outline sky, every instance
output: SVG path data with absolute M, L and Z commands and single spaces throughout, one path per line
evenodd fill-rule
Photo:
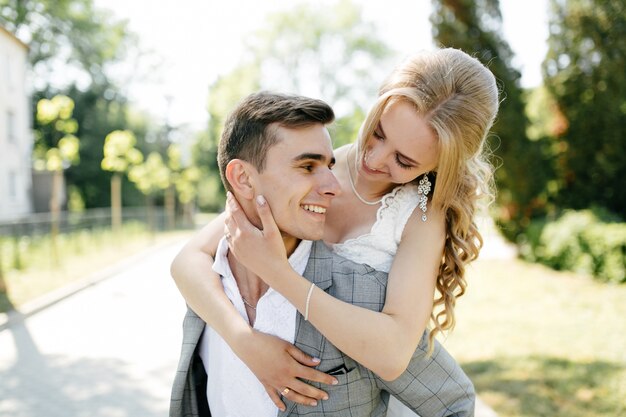
M 126 88 L 129 97 L 138 107 L 175 126 L 186 125 L 192 129 L 203 129 L 207 122 L 206 106 L 209 86 L 220 75 L 228 72 L 238 65 L 243 49 L 242 37 L 262 27 L 268 14 L 289 9 L 293 4 L 305 2 L 305 0 L 94 0 L 97 7 L 112 11 L 117 18 L 128 19 L 130 29 L 138 35 L 143 49 L 150 50 L 161 62 L 149 80 L 137 79 Z M 503 17 L 504 35 L 516 55 L 515 65 L 522 73 L 521 83 L 525 88 L 541 84 L 540 66 L 547 50 L 547 0 L 500 0 Z M 429 18 L 431 0 L 352 0 L 362 7 L 364 20 L 372 21 L 378 26 L 381 37 L 403 56 L 419 50 L 432 48 Z M 315 0 L 310 3 L 323 7 L 334 0 Z

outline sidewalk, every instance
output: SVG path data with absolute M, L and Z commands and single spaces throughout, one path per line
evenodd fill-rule
M 9 328 L 0 333 L 0 415 L 4 417 L 158 417 L 167 416 L 171 383 L 176 368 L 182 334 L 181 324 L 185 309 L 184 303 L 169 275 L 169 263 L 182 244 L 166 247 L 143 257 L 139 262 L 21 321 L 13 321 Z
M 185 310 L 185 305 L 169 275 L 169 264 L 182 245 L 177 243 L 159 249 L 142 257 L 130 266 L 61 300 L 22 320 L 12 320 L 0 334 L 0 417 L 166 417 L 168 413 L 170 389 L 177 363 L 182 335 L 182 320 Z M 479 401 L 475 417 L 498 417 L 493 411 Z

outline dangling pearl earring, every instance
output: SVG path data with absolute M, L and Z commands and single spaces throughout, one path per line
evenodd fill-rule
M 424 223 L 427 219 L 426 213 L 427 209 L 427 196 L 431 189 L 431 183 L 429 180 L 427 173 L 425 173 L 420 180 L 417 191 L 419 196 L 419 207 L 423 213 L 421 218 Z

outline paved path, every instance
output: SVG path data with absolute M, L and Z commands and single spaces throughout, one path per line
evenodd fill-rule
M 0 416 L 7 417 L 166 417 L 171 384 L 176 367 L 182 333 L 181 325 L 185 307 L 169 275 L 169 264 L 181 245 L 176 244 L 147 255 L 130 267 L 57 303 L 22 321 L 11 325 L 0 333 Z
M 169 263 L 182 244 L 174 244 L 145 255 L 111 276 L 25 318 L 11 321 L 0 333 L 0 417 L 166 417 L 171 384 L 178 359 L 184 303 L 169 275 Z M 498 417 L 488 408 L 479 402 L 476 417 Z

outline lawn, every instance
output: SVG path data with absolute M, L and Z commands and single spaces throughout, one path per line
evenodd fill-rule
M 192 231 L 178 231 L 151 233 L 140 225 L 123 225 L 123 229 L 114 234 L 111 230 L 82 231 L 67 235 L 60 235 L 57 243 L 58 261 L 54 262 L 49 236 L 21 239 L 17 248 L 8 240 L 0 240 L 3 251 L 3 283 L 7 288 L 7 293 L 0 293 L 0 313 L 20 306 L 50 292 L 110 266 L 129 256 L 136 254 L 153 246 L 188 238 Z M 16 249 L 18 250 L 20 269 L 6 266 L 15 264 Z
M 478 260 L 468 271 L 468 293 L 459 300 L 457 306 L 457 327 L 444 343 L 474 381 L 479 396 L 502 417 L 607 417 L 626 416 L 626 285 L 620 286 L 596 283 L 589 278 L 571 273 L 556 272 L 545 267 L 516 260 Z

